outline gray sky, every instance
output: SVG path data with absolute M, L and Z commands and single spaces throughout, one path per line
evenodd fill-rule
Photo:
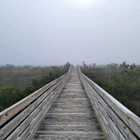
M 120 63 L 124 61 L 128 63 L 133 63 L 140 64 L 140 0 L 1 0 L 0 3 L 0 65 L 8 64 L 21 65 L 31 64 L 32 65 L 61 65 L 69 62 L 75 65 L 81 64 L 83 60 L 86 64 L 91 64 L 95 63 L 97 64 Z

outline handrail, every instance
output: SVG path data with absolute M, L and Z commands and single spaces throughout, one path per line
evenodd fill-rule
M 136 140 L 140 139 L 140 118 L 133 113 L 118 101 L 108 93 L 95 83 L 82 73 L 79 66 L 78 67 L 79 76 L 84 87 L 91 101 L 93 107 L 96 113 L 98 119 L 106 136 L 107 139 L 112 140 Z
M 8 139 L 9 140 L 18 139 L 20 140 L 25 139 L 23 140 L 27 139 L 27 140 L 32 138 L 35 132 L 43 119 L 50 108 L 52 104 L 58 96 L 62 90 L 68 80 L 71 73 L 72 66 L 71 64 L 69 70 L 67 73 L 51 82 L 43 87 L 34 92 L 30 95 L 20 101 L 8 108 L 1 112 L 0 113 L 0 140 Z

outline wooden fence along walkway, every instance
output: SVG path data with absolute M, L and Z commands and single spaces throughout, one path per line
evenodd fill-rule
M 66 74 L 55 80 L 38 90 L 33 93 L 24 99 L 5 110 L 0 113 L 0 140 L 44 140 L 95 140 L 140 140 L 140 118 L 139 118 L 116 100 L 105 91 L 83 74 L 81 73 L 80 68 L 72 68 L 72 65 L 69 70 Z
M 71 71 L 72 65 L 69 70 L 66 74 L 55 80 L 43 87 L 33 93 L 19 102 L 15 104 L 7 109 L 1 112 L 0 113 L 0 140 L 27 140 L 25 139 L 29 140 L 33 138 L 34 134 L 42 121 L 49 110 L 51 106 L 57 97 L 60 93 L 67 82 L 71 73 Z
M 138 117 L 125 107 L 119 102 L 104 90 L 91 80 L 83 74 L 81 73 L 80 68 L 78 68 L 79 72 L 80 78 L 88 96 L 96 113 L 96 117 L 97 116 L 100 123 L 105 134 L 105 137 L 110 140 L 140 140 L 140 118 Z
M 35 140 L 63 140 L 105 140 L 103 133 L 99 124 L 96 117 L 95 113 L 94 113 L 90 102 L 80 82 L 78 75 L 78 71 L 75 69 L 73 69 L 71 74 L 70 79 L 57 99 L 52 106 L 49 112 L 45 117 L 35 135 Z

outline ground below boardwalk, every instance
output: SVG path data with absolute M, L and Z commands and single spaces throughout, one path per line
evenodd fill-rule
M 77 69 L 73 69 L 71 74 L 70 79 L 64 88 L 62 92 L 58 98 L 56 100 L 51 108 L 49 112 L 44 119 L 37 131 L 34 138 L 36 140 L 105 140 L 102 129 L 101 128 L 98 122 L 93 110 L 90 102 L 80 82 L 78 75 Z

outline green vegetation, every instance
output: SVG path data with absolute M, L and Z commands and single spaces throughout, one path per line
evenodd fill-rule
M 82 72 L 86 75 L 92 80 L 104 89 L 119 101 L 125 106 L 133 112 L 140 117 L 140 66 L 134 64 L 130 65 L 126 64 L 126 62 L 124 62 L 121 64 L 120 65 L 116 64 L 113 63 L 105 66 L 96 66 L 96 64 L 90 65 L 89 66 L 87 65 L 83 62 Z
M 9 65 L 9 64 L 5 66 L 0 66 L 0 111 L 4 110 L 5 109 L 22 99 L 30 94 L 36 90 L 40 88 L 48 83 L 64 74 L 68 71 L 69 67 L 69 63 L 65 64 L 67 65 L 61 66 L 42 67 L 26 66 L 17 66 Z

